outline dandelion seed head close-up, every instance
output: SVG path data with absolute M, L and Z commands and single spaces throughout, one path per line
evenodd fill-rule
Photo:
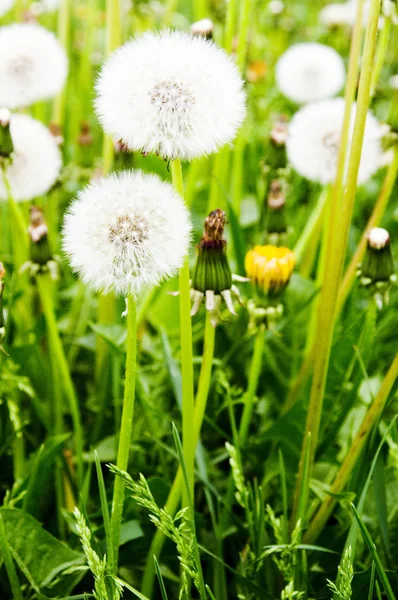
M 166 158 L 191 159 L 214 152 L 221 146 L 233 140 L 245 114 L 245 97 L 242 80 L 235 65 L 222 49 L 200 36 L 194 36 L 180 32 L 164 31 L 158 34 L 147 33 L 130 41 L 114 53 L 103 68 L 97 83 L 96 111 L 106 132 L 116 140 L 122 139 L 131 150 L 157 153 Z
M 297 112 L 290 123 L 286 145 L 289 162 L 298 173 L 309 180 L 325 184 L 331 183 L 335 179 L 339 151 L 345 104 L 343 99 L 338 98 L 309 104 Z M 372 113 L 368 112 L 366 123 L 362 152 L 358 176 L 358 183 L 364 183 L 378 170 L 382 153 L 381 141 L 382 127 Z M 354 104 L 351 116 L 351 137 L 355 118 L 356 107 Z
M 188 212 L 181 198 L 168 183 L 162 182 L 157 176 L 143 174 L 139 171 L 126 171 L 93 182 L 80 192 L 77 198 L 71 205 L 65 218 L 63 233 L 63 246 L 74 271 L 78 273 L 84 282 L 97 290 L 124 295 L 137 294 L 144 285 L 156 285 L 164 279 L 173 276 L 182 265 L 189 246 L 191 227 Z
M 53 136 L 45 125 L 29 116 L 24 114 L 12 114 L 10 120 L 10 130 L 14 148 L 11 165 L 7 166 L 6 172 L 13 198 L 17 201 L 26 201 L 31 200 L 48 192 L 58 179 L 62 164 L 62 159 L 60 151 Z M 0 199 L 5 200 L 9 197 L 2 178 L 0 176 Z
M 276 66 L 276 82 L 279 89 L 287 98 L 299 104 L 303 104 L 332 97 L 342 89 L 345 81 L 345 70 L 344 63 L 340 55 L 332 47 L 312 42 L 294 44 L 280 58 Z
M 5 26 L 0 28 L 0 106 L 11 108 L 25 107 L 37 101 L 54 97 L 62 88 L 66 80 L 68 69 L 68 60 L 64 50 L 54 34 L 37 24 L 26 23 Z

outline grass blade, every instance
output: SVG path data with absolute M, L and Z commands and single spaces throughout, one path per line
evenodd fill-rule
M 157 560 L 156 556 L 153 557 L 154 561 L 156 574 L 158 578 L 159 585 L 162 597 L 162 600 L 168 600 L 168 598 L 164 583 L 159 564 Z
M 107 554 L 110 564 L 113 565 L 113 549 L 111 531 L 110 517 L 109 516 L 108 505 L 105 486 L 100 461 L 98 455 L 96 451 L 94 451 L 94 456 L 97 475 L 98 485 L 100 497 L 101 509 L 102 513 L 105 532 L 107 550 Z

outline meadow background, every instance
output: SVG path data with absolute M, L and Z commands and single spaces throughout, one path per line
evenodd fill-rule
M 63 167 L 57 185 L 34 202 L 43 208 L 53 254 L 60 257 L 60 277 L 48 293 L 50 305 L 44 306 L 34 278 L 18 274 L 16 255 L 20 239 L 7 202 L 0 202 L 0 258 L 6 269 L 3 305 L 6 331 L 2 342 L 0 396 L 0 596 L 2 600 L 119 598 L 161 599 L 207 597 L 195 589 L 195 577 L 203 576 L 208 599 L 336 599 L 397 598 L 398 465 L 397 398 L 397 290 L 392 286 L 388 303 L 378 310 L 370 292 L 355 281 L 358 245 L 376 206 L 382 206 L 374 223 L 388 229 L 396 256 L 398 232 L 396 136 L 389 134 L 393 159 L 356 192 L 345 261 L 345 273 L 351 273 L 339 298 L 317 443 L 305 442 L 314 353 L 322 337 L 315 319 L 320 309 L 319 290 L 328 274 L 319 267 L 322 246 L 328 249 L 320 218 L 303 241 L 324 188 L 300 176 L 287 162 L 283 148 L 275 146 L 269 136 L 280 113 L 291 118 L 299 107 L 284 97 L 275 85 L 275 65 L 285 50 L 296 42 L 315 41 L 335 48 L 347 66 L 353 30 L 350 25 L 328 26 L 319 17 L 325 2 L 317 0 L 157 1 L 117 2 L 62 0 L 56 10 L 46 10 L 47 3 L 19 0 L 0 20 L 0 26 L 32 19 L 56 33 L 70 58 L 67 84 L 59 96 L 24 109 L 62 138 Z M 116 463 L 123 395 L 126 334 L 125 299 L 95 294 L 73 275 L 59 245 L 64 212 L 73 198 L 94 176 L 136 167 L 171 182 L 170 162 L 152 155 L 131 152 L 105 138 L 93 109 L 95 78 L 105 58 L 122 42 L 145 31 L 167 28 L 189 31 L 192 23 L 204 17 L 213 19 L 213 40 L 233 55 L 245 81 L 248 114 L 235 142 L 215 155 L 182 163 L 186 198 L 195 228 L 189 257 L 192 269 L 205 218 L 214 208 L 225 210 L 228 220 L 225 232 L 231 271 L 245 277 L 245 254 L 255 245 L 267 242 L 267 203 L 270 183 L 276 176 L 283 181 L 288 229 L 283 245 L 301 251 L 294 274 L 280 299 L 284 310 L 279 320 L 253 323 L 248 306 L 259 298 L 252 282 L 238 283 L 242 300 L 234 317 L 225 309 L 215 329 L 210 325 L 203 306 L 192 321 L 195 388 L 207 404 L 196 453 L 194 506 L 195 526 L 189 510 L 174 522 L 154 506 L 164 507 L 183 455 L 178 444 L 182 409 L 179 298 L 169 293 L 178 289 L 177 278 L 141 295 L 138 301 L 136 399 L 128 472 L 137 485 L 128 480 L 117 571 L 109 563 L 109 516 L 115 475 L 107 465 Z M 397 73 L 398 32 L 392 18 L 379 31 L 377 53 L 380 69 L 369 105 L 379 120 L 397 129 L 398 92 L 391 79 Z M 79 456 L 76 443 L 76 417 L 68 404 L 72 393 L 82 428 L 83 453 Z M 333 509 L 321 523 L 315 519 L 320 506 L 332 502 Z M 173 539 L 162 540 L 150 514 Z M 324 229 L 329 232 L 340 225 L 325 217 Z M 29 202 L 18 204 L 28 223 Z M 300 452 L 304 452 L 304 466 L 298 480 Z

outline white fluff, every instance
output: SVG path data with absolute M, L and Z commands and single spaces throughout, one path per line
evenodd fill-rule
M 295 170 L 300 174 L 310 180 L 326 184 L 333 182 L 336 175 L 338 155 L 343 121 L 345 104 L 343 99 L 337 98 L 307 105 L 298 111 L 294 116 L 289 125 L 288 136 L 286 144 L 288 159 Z M 372 113 L 368 111 L 358 178 L 358 183 L 362 183 L 369 179 L 377 170 L 382 152 L 381 144 L 382 128 Z M 356 106 L 354 105 L 351 117 L 351 138 L 355 118 Z
M 369 231 L 368 236 L 369 245 L 375 249 L 381 249 L 385 247 L 389 243 L 390 239 L 389 233 L 386 229 L 378 227 L 374 227 Z
M 0 28 L 0 106 L 11 108 L 25 107 L 37 101 L 53 97 L 61 90 L 67 77 L 68 65 L 67 57 L 61 45 L 52 33 L 39 25 L 26 23 L 9 25 Z
M 0 17 L 2 17 L 4 15 L 13 7 L 14 3 L 15 0 L 0 0 Z
M 116 140 L 122 139 L 130 149 L 146 152 L 155 152 L 166 158 L 190 159 L 214 152 L 225 143 L 232 141 L 245 115 L 245 95 L 242 88 L 243 83 L 236 66 L 223 50 L 202 37 L 179 32 L 164 31 L 158 34 L 149 32 L 127 43 L 116 51 L 104 66 L 97 83 L 96 111 L 105 130 Z
M 62 164 L 61 154 L 54 138 L 46 127 L 40 122 L 27 115 L 21 114 L 12 114 L 10 124 L 10 130 L 14 148 L 11 165 L 7 167 L 7 175 L 13 197 L 17 201 L 27 201 L 47 193 L 50 188 L 54 185 L 58 178 Z M 2 177 L 0 177 L 0 198 L 5 201 L 8 197 Z
M 276 66 L 276 82 L 279 89 L 285 96 L 294 102 L 302 104 L 328 98 L 337 94 L 343 87 L 345 80 L 345 72 L 344 63 L 340 55 L 331 47 L 319 43 L 309 42 L 292 45 L 281 57 Z
M 74 271 L 78 273 L 84 282 L 95 289 L 106 293 L 112 291 L 119 295 L 137 294 L 144 285 L 155 285 L 165 278 L 173 276 L 182 265 L 188 250 L 191 228 L 188 212 L 183 201 L 170 184 L 161 181 L 157 176 L 144 174 L 139 171 L 127 171 L 93 182 L 81 191 L 66 213 L 63 230 L 63 247 Z

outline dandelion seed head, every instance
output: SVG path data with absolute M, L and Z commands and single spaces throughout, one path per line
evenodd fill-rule
M 345 70 L 342 58 L 333 48 L 319 43 L 308 42 L 291 46 L 281 57 L 276 66 L 276 80 L 279 90 L 289 99 L 299 104 L 307 103 L 332 97 L 342 89 L 345 79 Z
M 53 97 L 62 89 L 66 79 L 68 67 L 67 57 L 63 48 L 53 34 L 39 25 L 30 23 L 7 25 L 0 28 L 0 105 L 11 109 L 27 106 L 37 101 Z
M 312 181 L 327 184 L 334 181 L 336 174 L 345 104 L 343 99 L 337 98 L 310 104 L 300 109 L 294 116 L 289 125 L 288 135 L 286 145 L 288 160 L 296 171 L 301 175 Z M 382 130 L 381 126 L 372 113 L 368 112 L 365 129 L 361 159 L 358 176 L 358 182 L 362 183 L 369 179 L 379 168 L 382 153 L 381 140 Z M 354 104 L 351 116 L 350 138 L 351 140 L 356 110 Z
M 12 114 L 10 122 L 10 130 L 14 148 L 12 155 L 12 162 L 7 168 L 7 176 L 14 200 L 19 201 L 31 200 L 48 192 L 58 179 L 62 164 L 61 154 L 54 138 L 46 127 L 40 122 L 27 115 L 21 114 Z M 0 178 L 0 199 L 7 200 L 8 195 L 2 178 Z
M 182 200 L 170 184 L 161 181 L 157 176 L 144 174 L 139 171 L 128 171 L 93 182 L 81 191 L 70 207 L 65 218 L 63 233 L 63 246 L 74 271 L 78 273 L 84 282 L 100 292 L 114 292 L 119 295 L 137 294 L 144 285 L 156 285 L 164 279 L 173 276 L 181 266 L 188 250 L 191 228 L 188 212 Z
M 13 7 L 14 3 L 15 0 L 0 0 L 0 17 L 2 17 L 4 15 Z
M 221 146 L 234 138 L 245 114 L 245 95 L 242 88 L 242 80 L 236 67 L 226 53 L 210 41 L 200 36 L 177 32 L 164 31 L 159 34 L 148 33 L 128 42 L 113 54 L 103 68 L 97 83 L 96 111 L 106 132 L 116 140 L 121 140 L 132 150 L 158 153 L 166 158 L 190 159 L 216 151 Z
M 377 249 L 381 249 L 385 247 L 389 243 L 390 239 L 389 233 L 386 229 L 378 227 L 374 227 L 369 231 L 368 236 L 368 241 L 371 248 Z

